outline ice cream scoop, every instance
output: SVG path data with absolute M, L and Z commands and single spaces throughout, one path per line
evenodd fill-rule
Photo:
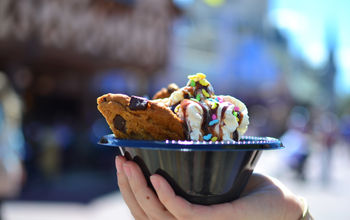
M 189 80 L 186 86 L 175 91 L 167 98 L 159 100 L 174 111 L 177 116 L 180 117 L 186 127 L 187 137 L 189 140 L 220 141 L 231 141 L 233 140 L 238 141 L 246 131 L 249 123 L 248 111 L 244 103 L 234 97 L 225 95 L 215 95 L 213 87 L 207 80 L 205 74 L 201 73 L 196 73 L 198 74 L 188 76 Z

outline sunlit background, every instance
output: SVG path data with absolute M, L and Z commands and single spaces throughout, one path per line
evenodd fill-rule
M 264 153 L 255 170 L 277 177 L 295 193 L 308 198 L 311 212 L 316 219 L 350 219 L 348 207 L 350 203 L 350 146 L 350 64 L 349 60 L 350 54 L 350 3 L 346 0 L 327 1 L 247 0 L 10 0 L 0 0 L 0 218 L 8 220 L 73 219 L 132 219 L 118 192 L 114 158 L 118 150 L 101 147 L 96 144 L 100 137 L 111 132 L 102 116 L 96 109 L 96 97 L 109 92 L 152 97 L 155 92 L 173 82 L 182 87 L 187 81 L 187 75 L 202 72 L 206 73 L 217 94 L 228 94 L 241 99 L 248 106 L 251 123 L 248 130 L 248 135 L 281 137 L 286 149 Z

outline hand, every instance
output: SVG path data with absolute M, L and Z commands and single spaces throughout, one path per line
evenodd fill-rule
M 168 183 L 162 176 L 155 174 L 150 177 L 151 182 L 156 191 L 157 195 L 147 186 L 147 183 L 139 166 L 134 161 L 127 161 L 123 156 L 117 156 L 116 161 L 118 180 L 118 184 L 123 197 L 132 214 L 136 220 L 156 220 L 160 219 L 181 220 L 214 219 L 219 220 L 228 219 L 232 220 L 249 219 L 267 219 L 271 220 L 276 219 L 288 219 L 295 220 L 301 217 L 303 206 L 300 200 L 276 179 L 259 174 L 252 174 L 247 185 L 240 198 L 231 202 L 208 206 L 192 204 L 181 197 L 176 195 L 171 187 Z

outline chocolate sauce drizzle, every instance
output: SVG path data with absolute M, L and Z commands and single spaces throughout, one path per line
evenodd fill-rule
M 215 126 L 209 126 L 209 122 L 211 121 L 214 114 L 218 117 L 218 110 L 220 104 L 224 105 L 221 110 L 221 122 L 225 116 L 227 109 L 232 103 L 227 102 L 223 103 L 218 103 L 219 104 L 215 109 L 211 109 L 211 104 L 206 102 L 207 97 L 203 94 L 203 89 L 208 93 L 211 98 L 214 94 L 212 87 L 208 88 L 210 84 L 206 86 L 201 85 L 197 81 L 194 87 L 190 86 L 190 82 L 183 90 L 183 94 L 184 100 L 171 106 L 170 109 L 174 112 L 176 106 L 180 103 L 185 118 L 187 118 L 187 106 L 193 102 L 195 102 L 200 105 L 203 111 L 203 118 L 201 128 L 203 135 L 213 134 Z M 238 124 L 241 125 L 243 117 L 243 113 L 239 111 L 235 111 L 237 112 Z M 218 137 L 217 135 L 218 140 L 222 140 L 223 136 L 222 126 L 219 124 L 219 132 Z M 233 140 L 238 141 L 239 135 L 236 129 L 232 134 Z M 185 125 L 187 138 L 190 138 L 190 132 L 186 121 Z M 189 100 L 191 98 L 196 98 L 198 93 L 200 96 L 200 100 L 195 101 Z
M 225 113 L 229 105 L 225 105 L 225 107 L 224 105 L 221 111 L 221 120 L 223 120 L 223 118 L 225 115 Z M 219 137 L 222 141 L 223 133 L 222 128 L 220 125 L 219 130 Z
M 185 124 L 185 128 L 186 128 L 185 130 L 187 139 L 190 139 L 190 135 L 189 128 L 186 121 L 187 113 L 187 108 L 190 103 L 191 102 L 187 101 L 187 99 L 184 99 L 181 103 L 181 105 L 180 103 L 182 109 L 185 120 L 186 123 L 182 123 Z
M 209 111 L 207 106 L 204 105 L 200 102 L 197 103 L 201 106 L 201 107 L 203 111 L 203 118 L 201 127 L 205 134 L 212 133 L 209 130 L 209 123 L 211 118 L 210 111 Z
M 238 141 L 239 140 L 239 136 L 237 131 L 236 129 L 233 133 L 232 138 L 233 136 L 233 140 Z
M 238 119 L 239 119 L 238 123 L 240 126 L 243 118 L 243 113 L 239 111 L 238 114 Z

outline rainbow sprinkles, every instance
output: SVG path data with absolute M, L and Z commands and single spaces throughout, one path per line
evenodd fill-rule
M 174 109 L 174 113 L 182 119 L 186 128 L 187 134 L 187 138 L 190 140 L 219 141 L 238 141 L 242 135 L 246 132 L 249 122 L 248 110 L 247 109 L 243 102 L 231 96 L 225 95 L 215 95 L 213 87 L 207 79 L 205 74 L 201 73 L 196 73 L 198 74 L 188 76 L 189 81 L 185 87 L 179 89 L 171 94 L 171 96 L 165 100 L 165 103 L 169 108 Z

